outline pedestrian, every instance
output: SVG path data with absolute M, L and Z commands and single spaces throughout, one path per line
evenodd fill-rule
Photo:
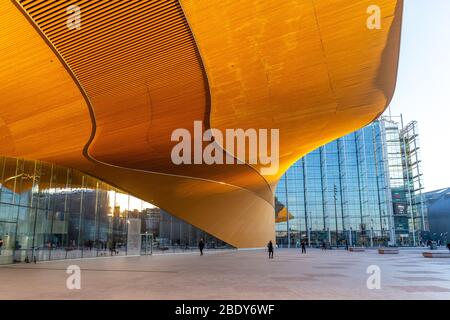
M 1 237 L 0 240 L 0 256 L 1 254 L 1 250 L 3 245 L 3 241 Z
M 348 246 L 348 241 L 347 240 L 343 240 L 345 241 L 345 247 L 348 252 L 349 247 Z
M 447 242 L 447 247 L 450 252 L 450 241 L 448 244 Z
M 306 245 L 305 241 L 302 241 L 301 244 L 301 251 L 302 249 L 301 253 L 303 254 L 306 254 Z
M 205 245 L 203 239 L 204 238 L 201 238 L 198 245 L 200 251 L 200 255 L 203 255 L 203 250 Z
M 322 240 L 322 251 L 326 250 L 326 245 L 325 240 Z
M 273 258 L 274 249 L 272 241 L 270 240 L 268 244 L 267 245 L 269 255 L 269 259 Z
M 111 239 L 109 242 L 109 247 L 110 255 L 113 256 L 114 251 L 115 253 L 114 243 Z

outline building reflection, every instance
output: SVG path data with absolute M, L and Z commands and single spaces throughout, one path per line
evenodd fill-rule
M 363 128 L 331 142 L 311 152 L 296 162 L 281 178 L 276 191 L 276 229 L 277 245 L 287 247 L 296 247 L 303 241 L 312 246 L 330 245 L 335 246 L 355 245 L 360 246 L 380 246 L 384 245 L 419 246 L 425 243 L 430 237 L 427 214 L 422 193 L 424 186 L 417 125 L 415 121 L 403 126 L 402 117 L 399 121 L 394 117 L 382 117 Z
M 199 238 L 204 237 L 211 248 L 229 247 L 224 243 L 147 202 L 143 201 L 94 178 L 72 169 L 66 168 L 43 162 L 0 157 L 0 238 L 4 244 L 0 247 L 0 264 L 18 262 L 52 260 L 104 256 L 150 253 L 149 249 L 160 252 L 195 250 Z

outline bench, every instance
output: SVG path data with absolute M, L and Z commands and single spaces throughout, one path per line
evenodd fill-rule
M 430 252 L 432 251 L 427 251 L 422 253 L 425 258 L 450 258 L 450 251 L 436 251 Z
M 350 247 L 349 250 L 351 252 L 364 252 L 365 250 L 364 248 L 360 247 Z
M 397 254 L 399 253 L 399 249 L 397 248 L 379 248 L 378 251 L 379 254 Z

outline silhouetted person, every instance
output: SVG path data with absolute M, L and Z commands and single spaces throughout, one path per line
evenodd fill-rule
M 268 244 L 267 245 L 269 255 L 269 259 L 273 258 L 274 249 L 272 241 L 270 240 Z
M 114 241 L 110 241 L 109 244 L 110 255 L 111 255 L 112 257 L 115 252 L 115 243 Z
M 306 254 L 306 245 L 305 241 L 302 241 L 301 244 L 301 252 L 302 254 Z
M 348 242 L 349 241 L 345 240 L 345 246 L 346 250 L 350 249 L 348 247 Z
M 1 250 L 3 245 L 3 241 L 1 237 L 0 240 L 0 256 L 1 254 Z
M 203 255 L 203 250 L 205 246 L 203 239 L 204 238 L 201 238 L 198 245 L 200 251 L 200 255 Z
M 447 247 L 450 252 L 450 241 L 448 244 L 447 242 Z

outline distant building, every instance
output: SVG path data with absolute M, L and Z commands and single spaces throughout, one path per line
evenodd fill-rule
M 123 255 L 146 254 L 151 250 L 184 249 L 188 247 L 195 249 L 200 238 L 204 238 L 208 248 L 226 246 L 224 242 L 186 222 L 171 215 L 145 201 L 138 199 L 103 182 L 77 171 L 43 162 L 0 157 L 0 237 L 3 243 L 0 256 L 0 265 L 16 262 L 32 261 L 34 256 L 39 261 L 105 256 L 112 255 Z
M 434 241 L 441 240 L 445 244 L 450 242 L 450 188 L 445 188 L 425 193 L 426 200 L 429 220 L 430 230 L 431 235 Z
M 295 218 L 277 223 L 277 243 L 286 246 L 290 240 L 290 245 L 297 245 L 302 239 L 313 245 L 317 245 L 326 240 L 333 245 L 343 244 L 345 240 L 351 245 L 385 245 L 389 244 L 406 245 L 418 245 L 429 237 L 426 207 L 423 200 L 423 180 L 416 122 L 412 122 L 402 128 L 402 120 L 396 121 L 391 118 L 382 117 L 361 129 L 329 143 L 311 152 L 294 164 L 281 179 L 276 192 L 277 201 Z

